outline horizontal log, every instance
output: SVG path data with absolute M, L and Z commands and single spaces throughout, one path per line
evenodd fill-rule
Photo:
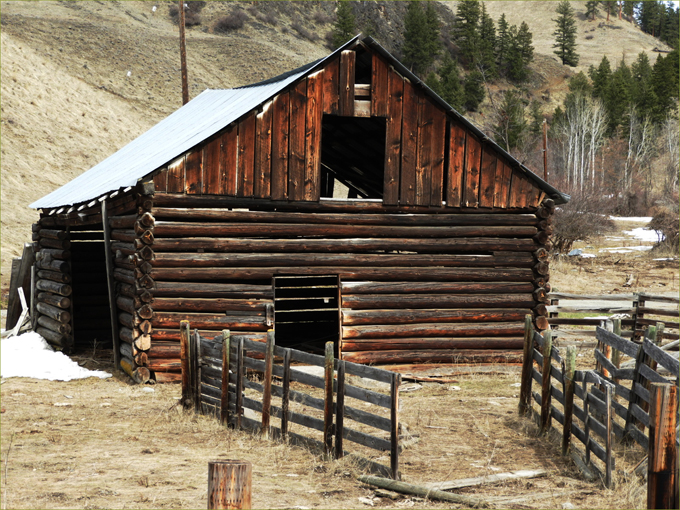
M 38 302 L 36 305 L 38 312 L 51 318 L 62 323 L 69 323 L 71 318 L 71 314 L 67 311 L 57 307 L 52 306 L 46 303 Z
M 535 262 L 529 253 L 520 253 L 521 258 L 513 255 L 505 257 L 502 252 L 497 255 L 465 255 L 453 254 L 445 255 L 423 254 L 370 254 L 284 253 L 261 253 L 253 254 L 233 253 L 226 256 L 221 253 L 171 253 L 157 253 L 152 265 L 156 267 L 219 267 L 242 266 L 254 267 L 307 265 L 312 266 L 327 266 L 331 265 L 346 266 L 358 265 L 367 266 L 385 266 L 430 267 L 434 266 L 453 267 L 533 267 Z
M 528 269 L 502 268 L 435 268 L 371 267 L 329 266 L 327 267 L 285 267 L 251 268 L 247 267 L 235 268 L 158 268 L 153 271 L 154 279 L 159 280 L 187 280 L 194 281 L 228 279 L 269 279 L 275 275 L 289 275 L 293 270 L 297 276 L 338 274 L 342 279 L 351 280 L 421 280 L 462 281 L 531 281 L 533 277 L 532 271 Z
M 637 307 L 638 313 L 650 314 L 654 315 L 670 317 L 679 317 L 680 315 L 679 311 L 677 308 L 673 310 L 673 309 L 656 308 L 644 306 Z
M 396 225 L 401 226 L 408 225 L 421 226 L 454 225 L 524 226 L 535 226 L 539 219 L 533 214 L 366 214 L 356 213 L 351 215 L 339 213 L 302 213 L 275 211 L 237 211 L 229 209 L 197 208 L 177 208 L 155 207 L 152 212 L 157 220 L 225 221 L 232 222 L 324 224 L 332 224 L 350 222 L 357 225 Z
M 163 329 L 179 327 L 182 320 L 189 320 L 191 328 L 224 329 L 248 330 L 255 331 L 262 331 L 268 328 L 265 317 L 244 315 L 240 316 L 226 316 L 222 314 L 196 314 L 164 312 L 157 312 L 151 321 L 152 327 Z
M 503 323 L 497 322 L 495 323 L 441 323 L 385 325 L 351 326 L 343 327 L 343 339 L 393 338 L 414 337 L 418 336 L 427 337 L 456 336 L 504 336 L 521 335 L 524 331 L 524 323 L 512 322 Z
M 156 281 L 156 289 L 154 289 L 154 296 L 159 297 L 214 298 L 220 298 L 271 299 L 273 295 L 272 285 L 232 284 L 198 283 L 186 282 L 168 282 Z
M 150 305 L 149 304 L 145 304 L 143 305 L 137 309 L 137 315 L 141 318 L 147 320 L 152 319 L 154 316 L 154 312 Z
M 135 248 L 134 243 L 118 242 L 111 242 L 111 249 L 114 253 L 119 252 L 124 255 L 132 255 L 136 253 L 136 249 Z
M 37 321 L 39 325 L 50 330 L 63 335 L 71 333 L 71 328 L 70 324 L 61 322 L 53 319 L 45 315 L 40 315 Z
M 124 357 L 120 359 L 120 365 L 123 370 L 138 384 L 143 384 L 149 381 L 151 374 L 148 368 L 144 367 L 138 367 L 133 360 Z
M 42 228 L 39 233 L 41 238 L 44 238 L 60 240 L 67 240 L 69 237 L 68 233 L 64 230 L 57 230 Z
M 491 338 L 487 337 L 477 338 L 472 337 L 468 338 L 418 338 L 388 338 L 365 340 L 343 340 L 341 349 L 343 353 L 349 352 L 395 350 L 423 350 L 432 349 L 436 350 L 449 349 L 507 349 L 518 350 L 523 348 L 523 337 L 501 337 Z
M 425 293 L 442 293 L 465 294 L 469 293 L 478 294 L 500 294 L 531 293 L 534 289 L 534 285 L 528 282 L 524 283 L 510 282 L 445 282 L 433 281 L 430 282 L 342 282 L 342 295 L 370 294 Z
M 138 278 L 137 281 L 138 285 L 143 288 L 148 289 L 154 289 L 156 285 L 154 279 L 149 275 L 145 274 Z
M 534 266 L 534 270 L 538 275 L 545 276 L 549 274 L 549 264 L 545 262 L 540 262 Z
M 53 281 L 63 283 L 71 283 L 71 275 L 67 273 L 63 273 L 55 271 L 43 270 L 39 270 L 37 273 L 37 277 L 41 279 Z
M 535 326 L 539 331 L 543 331 L 548 329 L 550 326 L 550 321 L 546 316 L 542 316 L 540 315 L 535 317 L 534 322 Z
M 65 309 L 69 309 L 71 305 L 71 300 L 67 297 L 47 292 L 41 292 L 37 294 L 37 301 L 41 302 L 60 308 Z
M 422 308 L 429 309 L 436 308 L 440 309 L 449 308 L 531 308 L 537 306 L 532 294 L 479 295 L 462 295 L 440 294 L 427 295 L 421 294 L 379 294 L 375 295 L 364 295 L 342 296 L 342 308 L 361 309 L 375 309 Z
M 179 358 L 164 359 L 158 358 L 150 358 L 148 361 L 148 367 L 152 370 L 159 372 L 175 372 L 181 370 L 181 362 Z
M 137 240 L 137 235 L 134 230 L 111 230 L 111 239 L 116 241 L 120 241 L 128 243 L 133 243 L 136 238 Z
M 41 248 L 52 248 L 60 250 L 68 250 L 71 245 L 70 241 L 67 239 L 61 240 L 46 238 L 40 238 L 38 243 Z
M 550 234 L 549 232 L 544 230 L 545 231 L 539 231 L 533 238 L 536 242 L 537 244 L 541 245 L 545 245 L 549 242 L 550 238 Z
M 131 329 L 138 327 L 138 326 L 141 321 L 141 319 L 134 314 L 128 313 L 122 312 L 124 313 L 119 313 L 118 317 L 119 319 L 119 323 L 124 326 Z
M 125 269 L 119 268 L 115 268 L 113 272 L 113 276 L 115 280 L 130 285 L 135 285 L 136 280 L 133 272 Z
M 67 347 L 68 343 L 68 339 L 62 333 L 55 332 L 43 327 L 36 328 L 36 332 L 51 344 L 63 348 Z
M 488 238 L 484 237 L 472 238 L 436 239 L 390 238 L 382 239 L 370 238 L 360 239 L 353 237 L 342 239 L 271 239 L 198 237 L 176 238 L 159 238 L 157 234 L 154 244 L 155 252 L 172 251 L 188 252 L 201 249 L 209 251 L 228 252 L 272 253 L 277 252 L 317 252 L 356 253 L 376 251 L 407 251 L 423 253 L 458 253 L 488 251 L 510 251 L 535 252 L 538 245 L 531 239 Z
M 53 260 L 48 258 L 44 258 L 40 260 L 36 260 L 35 266 L 39 269 L 59 272 L 66 273 L 70 273 L 70 262 L 62 260 Z
M 45 248 L 41 248 L 39 252 L 48 257 L 59 260 L 68 260 L 71 258 L 71 254 L 70 250 Z
M 131 314 L 135 314 L 137 307 L 134 299 L 121 296 L 116 297 L 116 304 L 119 309 L 127 312 Z
M 458 309 L 452 310 L 425 309 L 361 310 L 352 310 L 344 309 L 342 313 L 342 322 L 343 326 L 358 325 L 427 323 L 438 322 L 498 322 L 521 321 L 530 311 L 526 309 L 485 309 L 463 310 Z
M 312 236 L 328 238 L 349 237 L 369 237 L 373 238 L 392 237 L 407 237 L 411 238 L 434 237 L 441 238 L 464 237 L 503 237 L 516 238 L 540 236 L 536 228 L 532 226 L 452 226 L 448 225 L 408 227 L 385 225 L 356 225 L 351 218 L 346 218 L 345 223 L 333 224 L 304 224 L 250 223 L 203 223 L 160 221 L 156 222 L 154 230 L 155 237 L 283 237 Z
M 126 357 L 134 360 L 137 365 L 142 366 L 148 366 L 148 362 L 149 362 L 147 353 L 139 350 L 135 347 L 127 343 L 120 343 L 120 354 Z
M 152 349 L 160 342 L 179 342 L 180 339 L 179 328 L 163 329 L 154 328 L 152 336 L 153 344 Z M 251 339 L 255 341 L 266 342 L 266 332 L 250 332 L 238 332 L 238 336 L 243 336 Z M 213 330 L 205 329 L 199 329 L 199 333 L 203 339 L 212 339 L 217 336 L 220 335 L 223 328 L 220 327 Z
M 131 330 L 128 328 L 121 328 L 119 332 L 119 338 L 124 342 L 129 344 L 133 344 L 138 350 L 142 351 L 146 351 L 150 348 L 151 344 L 151 339 L 150 335 L 139 334 L 139 332 L 135 330 Z
M 145 212 L 139 216 L 138 220 L 140 224 L 148 228 L 150 227 L 154 227 L 155 223 L 155 219 L 153 215 L 149 212 Z
M 153 372 L 152 376 L 158 384 L 168 383 L 177 383 L 181 382 L 182 376 L 181 372 Z
M 138 214 L 129 214 L 131 215 L 117 216 L 113 216 L 109 218 L 109 224 L 112 229 L 128 229 L 133 227 L 138 218 Z
M 393 364 L 418 363 L 521 363 L 522 354 L 521 350 L 494 350 L 452 349 L 450 350 L 422 350 L 418 351 L 406 350 L 352 352 L 342 353 L 342 359 L 356 363 L 369 364 Z
M 136 255 L 140 258 L 145 261 L 149 261 L 154 260 L 155 256 L 154 252 L 150 246 L 146 245 L 145 245 L 140 249 L 138 249 Z
M 158 298 L 154 300 L 154 308 L 155 312 L 164 311 L 203 312 L 247 311 L 256 312 L 264 312 L 267 304 L 273 303 L 269 300 L 232 299 L 218 298 L 209 299 L 191 298 Z
M 142 243 L 147 245 L 151 245 L 154 243 L 155 237 L 152 231 L 150 230 L 146 230 L 139 234 L 139 239 Z

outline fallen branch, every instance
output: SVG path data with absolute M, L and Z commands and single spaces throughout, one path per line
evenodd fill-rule
M 487 501 L 477 498 L 454 494 L 447 492 L 438 490 L 430 489 L 426 487 L 414 485 L 389 479 L 372 476 L 361 476 L 357 479 L 364 483 L 393 491 L 417 496 L 427 498 L 431 500 L 437 500 L 455 503 L 475 508 L 486 508 L 490 506 Z
M 510 480 L 532 478 L 545 476 L 549 473 L 544 470 L 521 470 L 512 472 L 494 474 L 486 476 L 448 481 L 428 483 L 423 484 L 424 487 L 439 490 L 448 490 L 490 484 L 494 484 Z

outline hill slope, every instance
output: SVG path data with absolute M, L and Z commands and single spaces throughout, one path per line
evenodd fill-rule
M 1 56 L 2 198 L 2 289 L 7 290 L 12 257 L 19 256 L 24 242 L 30 241 L 30 224 L 39 217 L 27 204 L 59 187 L 128 143 L 181 105 L 178 45 L 178 30 L 168 14 L 175 2 L 111 1 L 63 2 L 11 2 L 1 2 Z M 331 29 L 335 2 L 207 2 L 200 14 L 203 23 L 188 29 L 187 42 L 190 94 L 192 98 L 206 88 L 228 88 L 255 82 L 300 66 L 328 53 L 321 37 Z M 535 36 L 537 81 L 535 93 L 554 106 L 565 92 L 565 79 L 572 71 L 558 63 L 551 47 L 555 2 L 487 2 L 487 8 L 496 20 L 504 11 L 510 23 L 517 24 L 526 19 Z M 628 61 L 643 50 L 649 52 L 661 43 L 626 22 L 615 20 L 606 27 L 600 27 L 598 22 L 579 20 L 581 65 L 599 62 L 604 53 L 616 63 L 624 50 Z M 355 3 L 357 17 L 364 27 L 370 24 L 377 39 L 398 56 L 406 2 L 379 2 Z M 246 20 L 245 28 L 225 34 L 214 33 L 215 22 L 227 13 L 241 11 Z M 452 22 L 456 2 L 441 2 L 439 9 L 446 24 Z M 578 13 L 584 11 L 584 2 L 573 2 Z

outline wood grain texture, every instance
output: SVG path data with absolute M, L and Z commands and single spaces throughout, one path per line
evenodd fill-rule
M 219 162 L 220 170 L 220 194 L 230 196 L 235 196 L 237 191 L 236 176 L 237 178 L 237 163 L 238 147 L 237 143 L 238 137 L 238 130 L 235 125 L 227 128 L 220 138 L 220 158 Z
M 448 174 L 446 194 L 447 207 L 460 207 L 463 194 L 465 160 L 467 132 L 461 125 L 454 121 L 449 121 L 449 151 L 448 166 L 447 170 Z
M 322 117 L 323 111 L 323 80 L 324 72 L 320 71 L 307 77 L 307 92 L 305 138 L 305 166 L 304 189 L 304 200 L 309 201 L 318 201 L 320 196 L 320 173 Z
M 244 117 L 238 124 L 238 157 L 237 188 L 237 196 L 242 197 L 249 197 L 253 196 L 254 167 L 255 153 L 256 112 L 251 112 Z
M 221 189 L 220 182 L 221 176 L 220 165 L 221 142 L 220 138 L 215 138 L 204 146 L 202 158 L 203 162 L 203 194 L 220 194 Z
M 153 179 L 155 192 L 167 192 L 168 172 L 167 168 L 165 168 L 158 173 L 154 175 Z
M 386 128 L 386 145 L 384 175 L 383 198 L 383 203 L 387 205 L 397 205 L 399 201 L 400 169 L 401 165 L 402 119 L 403 95 L 404 86 L 402 77 L 391 68 L 388 74 L 388 89 L 389 94 L 387 99 L 388 113 Z
M 389 94 L 388 77 L 388 65 L 376 52 L 372 56 L 371 96 L 371 116 L 388 116 L 388 98 Z
M 473 135 L 468 132 L 466 147 L 465 170 L 465 182 L 464 195 L 463 206 L 468 207 L 478 207 L 479 203 L 480 170 L 481 158 L 481 142 Z
M 346 50 L 341 52 L 339 75 L 339 114 L 343 116 L 354 116 L 355 90 L 355 77 L 356 53 L 350 50 Z
M 269 198 L 271 195 L 271 174 L 272 152 L 272 102 L 265 104 L 261 113 L 257 115 L 256 126 L 254 181 L 254 196 L 258 198 Z
M 401 166 L 400 193 L 400 204 L 405 205 L 415 205 L 416 201 L 416 172 L 418 140 L 418 101 L 418 96 L 414 87 L 408 80 L 404 80 L 403 112 L 402 121 L 402 143 Z
M 289 128 L 290 105 L 288 92 L 282 92 L 273 100 L 272 115 L 272 149 L 271 172 L 271 198 L 274 200 L 285 200 L 288 195 L 288 188 Z
M 445 154 L 446 126 L 447 122 L 446 115 L 439 107 L 433 105 L 433 126 L 432 135 L 430 140 L 432 155 L 431 154 L 430 183 L 430 190 L 429 205 L 435 207 L 441 207 L 444 193 L 443 189 L 444 183 L 443 177 L 444 173 Z
M 305 148 L 305 128 L 306 116 L 307 84 L 306 80 L 302 80 L 295 87 L 290 90 L 290 119 L 289 142 L 288 181 L 288 199 L 295 201 L 302 201 L 304 197 Z
M 181 156 L 168 165 L 168 174 L 167 193 L 184 193 L 185 181 L 185 157 Z
M 435 109 L 432 103 L 424 94 L 418 93 L 418 120 L 417 143 L 417 158 L 415 178 L 415 205 L 426 206 L 430 205 L 430 190 L 432 162 L 432 139 L 434 135 L 434 113 Z
M 323 113 L 337 115 L 339 111 L 339 71 L 340 61 L 337 56 L 325 65 L 323 79 Z
M 186 178 L 185 185 L 185 192 L 188 194 L 203 194 L 203 153 L 201 149 L 198 149 L 194 151 L 186 154 L 185 165 L 185 174 Z
M 483 146 L 480 179 L 479 207 L 494 207 L 494 198 L 496 182 L 496 177 L 497 157 L 493 150 L 486 144 Z

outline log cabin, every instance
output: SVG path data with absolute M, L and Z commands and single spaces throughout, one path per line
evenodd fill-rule
M 262 340 L 273 327 L 278 345 L 316 351 L 333 340 L 339 358 L 365 364 L 516 362 L 521 358 L 524 318 L 530 313 L 538 330 L 547 328 L 546 293 L 550 290 L 548 256 L 554 209 L 570 198 L 537 176 L 446 103 L 372 38 L 356 37 L 326 57 L 266 81 L 230 90 L 207 90 L 116 153 L 30 206 L 40 210 L 40 219 L 32 226 L 36 257 L 33 290 L 38 332 L 59 350 L 72 351 L 95 342 L 113 344 L 115 363 L 138 382 L 180 380 L 179 324 L 186 319 L 208 339 L 229 328 Z

